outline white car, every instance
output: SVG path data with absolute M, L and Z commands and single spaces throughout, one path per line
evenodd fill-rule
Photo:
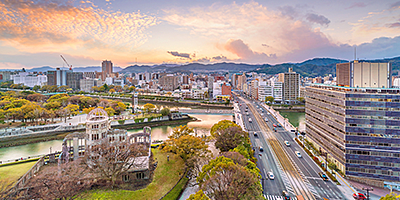
M 274 175 L 272 171 L 267 173 L 268 177 L 270 180 L 274 180 Z
M 295 151 L 295 153 L 297 156 L 297 157 L 301 158 L 302 157 L 299 151 Z
M 265 118 L 265 122 L 268 122 L 268 118 Z
M 290 147 L 290 143 L 288 141 L 284 141 L 285 145 L 288 147 Z

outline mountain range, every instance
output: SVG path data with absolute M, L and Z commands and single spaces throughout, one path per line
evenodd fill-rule
M 285 63 L 272 65 L 268 64 L 255 64 L 233 63 L 222 62 L 222 63 L 207 64 L 193 63 L 179 65 L 173 64 L 163 64 L 148 66 L 150 65 L 134 65 L 124 68 L 118 67 L 114 67 L 113 71 L 121 73 L 159 72 L 174 73 L 176 72 L 187 73 L 195 72 L 193 73 L 206 72 L 229 72 L 233 73 L 238 72 L 253 72 L 271 74 L 275 74 L 285 72 L 291 67 L 295 72 L 300 74 L 305 77 L 325 76 L 329 74 L 335 75 L 336 69 L 336 64 L 339 63 L 350 62 L 345 60 L 330 58 L 314 58 L 298 63 Z M 368 62 L 391 62 L 393 70 L 400 70 L 400 57 L 395 57 L 393 58 L 375 60 L 364 60 Z M 75 67 L 72 69 L 76 72 L 88 72 L 101 71 L 101 66 L 89 66 L 87 67 Z M 28 69 L 27 72 L 42 72 L 54 70 L 55 68 L 48 66 L 43 66 L 43 67 Z M 66 67 L 61 69 L 67 69 Z

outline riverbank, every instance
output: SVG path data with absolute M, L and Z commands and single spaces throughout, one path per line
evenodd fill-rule
M 86 129 L 83 129 L 78 131 L 74 130 L 75 131 L 68 131 L 58 132 L 56 131 L 44 134 L 30 135 L 21 135 L 17 137 L 7 138 L 2 138 L 0 141 L 0 148 L 4 147 L 8 147 L 17 146 L 28 144 L 48 141 L 55 140 L 61 140 L 65 138 L 69 133 L 74 132 L 81 132 Z M 128 129 L 126 130 L 143 128 L 144 126 L 148 126 L 152 127 L 161 126 L 178 125 L 185 124 L 189 122 L 197 121 L 197 119 L 189 116 L 189 118 L 173 120 L 171 121 L 156 121 L 139 123 L 129 124 L 118 124 L 112 125 L 113 128 Z
M 289 105 L 289 107 L 277 106 L 272 106 L 273 109 L 278 111 L 291 112 L 305 112 L 305 106 L 294 106 L 290 107 Z
M 160 104 L 172 107 L 188 107 L 198 109 L 206 109 L 204 108 L 213 109 L 233 109 L 233 108 L 232 104 L 214 103 L 205 103 L 192 101 L 188 101 L 182 100 L 184 101 L 169 100 L 149 99 L 140 98 L 140 96 L 139 95 L 138 102 L 139 104 L 144 103 Z M 107 99 L 120 100 L 124 102 L 127 102 L 132 103 L 132 98 L 122 97 L 105 96 L 87 95 L 87 94 L 84 96 L 88 96 L 94 98 L 102 98 Z

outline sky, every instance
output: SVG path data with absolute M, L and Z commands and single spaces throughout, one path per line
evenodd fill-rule
M 196 62 L 201 63 L 230 62 L 256 64 L 274 64 L 288 62 L 298 62 L 317 57 L 325 57 L 352 60 L 357 49 L 357 59 L 376 59 L 400 56 L 400 1 L 394 0 L 305 0 L 301 1 L 297 0 L 230 1 L 226 0 L 215 1 L 207 0 L 93 0 L 89 1 L 69 0 L 0 0 L 0 65 L 0 69 L 16 69 L 46 66 L 57 67 L 65 65 L 60 55 L 64 56 L 68 63 L 76 67 L 99 66 L 103 60 L 111 60 L 115 66 L 124 67 L 135 64 L 191 63 Z

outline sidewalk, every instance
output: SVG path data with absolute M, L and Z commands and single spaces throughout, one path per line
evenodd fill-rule
M 373 191 L 369 191 L 370 195 L 370 199 L 373 200 L 377 200 L 381 197 L 385 196 L 388 194 L 390 194 L 390 190 L 385 188 L 381 188 L 375 187 L 362 183 L 350 180 L 347 181 L 355 188 L 356 188 L 358 192 L 365 194 L 366 192 L 366 191 L 361 189 L 366 188 L 373 188 Z M 395 190 L 392 192 L 399 194 L 400 194 L 400 192 Z

